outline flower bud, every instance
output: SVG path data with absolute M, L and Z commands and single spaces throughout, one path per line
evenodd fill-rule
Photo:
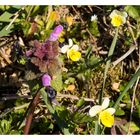
M 46 86 L 44 87 L 49 86 L 51 85 L 51 78 L 48 74 L 44 74 L 42 77 L 42 82 L 43 86 Z

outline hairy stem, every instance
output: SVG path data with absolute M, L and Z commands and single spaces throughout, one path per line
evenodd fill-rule
M 29 132 L 32 120 L 35 108 L 39 102 L 40 93 L 38 92 L 33 100 L 33 101 L 29 110 L 28 116 L 26 122 L 24 130 L 24 134 L 28 134 Z

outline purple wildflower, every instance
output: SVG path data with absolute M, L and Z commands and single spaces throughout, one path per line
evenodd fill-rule
M 47 73 L 43 75 L 42 78 L 42 82 L 43 86 L 50 86 L 51 84 L 51 78 Z
M 59 35 L 62 31 L 63 30 L 63 26 L 61 25 L 59 25 L 56 27 L 55 28 L 51 34 L 50 35 L 49 39 L 47 40 L 52 41 L 56 41 L 58 39 Z
M 32 55 L 33 54 L 33 50 L 29 50 L 25 52 L 25 55 L 28 57 Z

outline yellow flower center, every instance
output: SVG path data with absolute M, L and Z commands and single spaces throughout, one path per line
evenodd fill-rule
M 78 61 L 81 57 L 81 53 L 77 51 L 76 51 L 73 49 L 72 49 L 68 51 L 68 57 L 73 61 Z
M 117 27 L 121 25 L 123 22 L 122 16 L 118 15 L 115 15 L 112 19 L 111 24 L 112 22 L 113 26 L 117 26 Z
M 104 126 L 107 127 L 112 127 L 114 123 L 114 116 L 112 116 L 109 112 L 105 110 L 106 111 L 102 111 L 99 115 L 99 118 Z

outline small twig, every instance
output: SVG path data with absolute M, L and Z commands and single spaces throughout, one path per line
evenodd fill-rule
M 30 103 L 26 103 L 20 106 L 14 107 L 14 110 L 17 110 L 22 109 L 28 106 L 29 104 Z
M 48 14 L 46 19 L 46 23 L 47 22 L 51 14 L 52 10 L 52 5 L 49 5 L 48 8 Z
M 17 41 L 15 39 L 9 40 L 7 39 L 6 41 L 2 41 L 1 45 L 0 43 L 0 48 L 4 47 L 12 42 Z
M 89 10 L 92 12 L 93 12 L 92 8 L 89 4 L 88 6 Z
M 29 10 L 28 13 L 27 18 L 26 16 L 26 21 L 28 21 L 30 15 L 32 10 L 34 7 L 33 5 L 32 5 Z
M 59 93 L 57 96 L 57 98 L 69 98 L 75 100 L 79 100 L 81 98 L 76 97 L 78 96 L 72 95 L 68 95 L 67 93 L 67 95 Z M 85 98 L 81 97 L 86 101 L 93 102 L 95 102 L 95 100 L 89 98 Z
M 4 117 L 9 113 L 15 109 L 13 108 L 8 108 L 7 110 L 6 108 L 2 114 L 0 114 L 0 118 L 3 118 Z
M 14 96 L 4 97 L 1 98 L 0 101 L 4 101 L 16 99 L 22 98 L 26 98 L 24 99 L 28 98 L 28 99 L 32 97 L 33 96 L 25 95 L 21 96 L 15 95 Z
M 3 48 L 1 48 L 0 51 L 0 56 L 5 59 L 8 64 L 11 64 L 12 63 L 10 59 L 7 57 L 5 55 Z
M 130 123 L 128 129 L 128 134 L 130 134 L 130 130 L 131 124 L 132 116 L 134 105 L 135 96 L 136 90 L 140 77 L 139 76 L 134 87 L 133 94 L 131 107 L 130 116 Z
M 27 115 L 29 111 L 29 110 L 31 107 L 33 103 L 34 99 L 39 91 L 41 89 L 37 90 L 34 97 L 30 103 L 23 117 L 17 127 L 17 129 L 20 127 Z
M 136 47 L 138 45 L 136 39 L 134 35 L 134 33 L 132 29 L 129 21 L 126 22 L 128 26 L 128 30 L 130 31 L 133 41 L 135 44 Z
M 113 68 L 114 67 L 128 56 L 136 49 L 136 46 L 134 45 L 132 45 L 128 51 L 122 56 L 111 64 L 113 64 Z

